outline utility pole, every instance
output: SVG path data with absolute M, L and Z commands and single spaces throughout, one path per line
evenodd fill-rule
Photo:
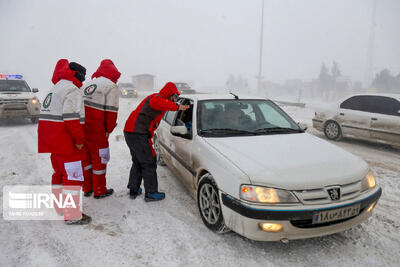
M 365 74 L 364 85 L 367 89 L 371 85 L 373 76 L 373 64 L 374 50 L 375 36 L 376 16 L 376 10 L 377 0 L 373 0 L 373 6 L 371 20 L 370 30 L 369 35 L 369 39 L 367 52 L 366 65 Z
M 258 76 L 256 77 L 257 81 L 257 93 L 260 94 L 261 88 L 261 83 L 263 78 L 262 75 L 262 66 L 263 48 L 263 33 L 264 15 L 264 0 L 262 0 L 261 19 L 261 23 L 260 40 L 260 44 L 259 57 L 259 61 Z

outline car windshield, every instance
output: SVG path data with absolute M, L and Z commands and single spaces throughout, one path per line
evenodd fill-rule
M 117 85 L 121 88 L 134 88 L 134 85 L 131 83 L 120 83 Z
M 25 81 L 21 80 L 0 80 L 0 92 L 29 92 L 31 91 Z
M 268 100 L 208 100 L 206 101 L 200 101 L 199 109 L 199 134 L 204 136 L 249 135 L 281 134 L 296 133 L 300 133 L 304 132 L 288 115 L 275 104 Z

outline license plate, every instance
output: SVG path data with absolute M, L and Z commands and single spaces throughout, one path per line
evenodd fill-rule
M 315 224 L 323 223 L 344 219 L 349 218 L 358 215 L 360 211 L 360 204 L 359 204 L 351 206 L 337 209 L 336 209 L 325 211 L 318 212 L 313 214 L 313 219 L 312 223 Z

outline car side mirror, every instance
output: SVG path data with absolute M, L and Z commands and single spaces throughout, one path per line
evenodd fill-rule
M 186 126 L 182 125 L 184 126 L 172 126 L 170 131 L 172 135 L 182 137 L 187 138 L 189 137 L 189 133 L 186 127 Z
M 35 93 L 39 92 L 38 88 L 32 88 L 32 92 Z
M 308 129 L 308 125 L 305 123 L 303 123 L 299 122 L 298 125 L 303 131 L 306 131 Z

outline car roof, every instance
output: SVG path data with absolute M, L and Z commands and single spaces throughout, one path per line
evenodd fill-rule
M 380 96 L 394 98 L 400 101 L 400 94 L 382 93 L 358 93 L 360 94 L 356 94 L 346 97 L 349 98 L 355 96 Z
M 231 94 L 181 94 L 180 97 L 182 98 L 186 98 L 195 100 L 199 101 L 204 100 L 233 100 L 236 98 Z M 266 100 L 266 98 L 264 98 L 257 96 L 250 96 L 238 95 L 239 99 L 249 99 Z

